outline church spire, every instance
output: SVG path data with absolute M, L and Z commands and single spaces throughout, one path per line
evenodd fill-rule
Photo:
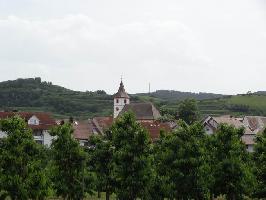
M 128 94 L 126 93 L 122 79 L 121 77 L 121 79 L 120 86 L 117 93 L 116 93 L 114 97 L 117 98 L 128 98 L 129 99 L 130 98 Z
M 122 78 L 121 76 L 121 80 L 120 85 L 118 91 L 114 96 L 114 118 L 116 118 L 123 109 L 125 106 L 126 105 L 130 103 L 130 98 L 128 94 L 126 93 L 123 82 Z

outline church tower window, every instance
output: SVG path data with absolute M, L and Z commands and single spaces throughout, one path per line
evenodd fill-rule
M 130 98 L 128 94 L 126 93 L 123 82 L 122 83 L 122 79 L 120 85 L 118 92 L 114 95 L 114 110 L 113 117 L 116 118 L 123 109 L 125 106 L 125 105 L 130 103 Z

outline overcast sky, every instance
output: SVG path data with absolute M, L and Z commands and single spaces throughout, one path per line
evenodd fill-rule
M 71 89 L 84 91 L 102 89 L 112 94 L 117 90 L 122 74 L 126 88 L 129 93 L 147 92 L 150 81 L 152 90 L 163 89 L 198 92 L 210 92 L 227 94 L 244 93 L 248 91 L 266 90 L 266 0 L 145 0 L 0 0 L 0 81 L 10 80 L 18 78 L 37 77 Z

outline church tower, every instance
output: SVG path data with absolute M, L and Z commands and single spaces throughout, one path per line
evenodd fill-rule
M 113 117 L 116 118 L 123 109 L 126 104 L 130 104 L 130 98 L 128 94 L 126 93 L 123 82 L 122 83 L 122 79 L 120 85 L 118 92 L 114 95 L 114 113 Z

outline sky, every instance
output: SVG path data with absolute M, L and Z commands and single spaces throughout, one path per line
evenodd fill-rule
M 44 80 L 73 90 L 86 91 L 104 90 L 111 94 L 117 91 L 121 75 L 128 93 L 148 92 L 150 82 L 152 91 L 164 89 L 193 92 L 209 92 L 227 94 L 234 94 L 266 90 L 266 0 L 137 0 L 5 0 L 0 0 L 0 81 L 12 80 L 20 78 L 40 77 Z

